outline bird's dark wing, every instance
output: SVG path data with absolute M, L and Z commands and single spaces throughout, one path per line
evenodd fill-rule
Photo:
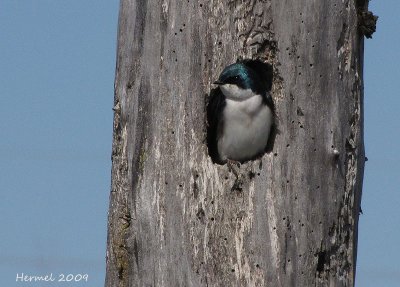
M 211 90 L 207 106 L 207 124 L 208 122 L 207 131 L 207 142 L 209 153 L 214 163 L 222 163 L 219 157 L 217 144 L 220 136 L 221 131 L 223 127 L 223 119 L 222 115 L 223 109 L 226 104 L 225 97 L 221 91 L 219 87 Z
M 265 152 L 268 153 L 272 152 L 274 146 L 276 135 L 279 134 L 278 126 L 277 125 L 276 120 L 272 123 L 272 124 L 268 140 L 267 144 L 265 148 Z M 276 119 L 276 117 L 274 118 Z
M 254 71 L 259 77 L 262 83 L 263 89 L 267 92 L 263 96 L 266 104 L 270 107 L 274 115 L 274 121 L 272 125 L 268 140 L 267 146 L 264 151 L 268 153 L 272 151 L 276 136 L 279 132 L 274 103 L 270 92 L 272 87 L 273 77 L 273 66 L 270 64 L 262 62 L 261 60 L 246 59 L 241 61 L 245 65 Z

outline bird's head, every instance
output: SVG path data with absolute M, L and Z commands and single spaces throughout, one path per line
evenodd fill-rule
M 259 85 L 260 81 L 258 76 L 253 70 L 241 63 L 236 63 L 226 67 L 222 72 L 217 81 L 214 82 L 214 84 L 218 85 L 225 97 L 232 100 L 238 101 L 242 101 L 247 99 L 261 92 Z

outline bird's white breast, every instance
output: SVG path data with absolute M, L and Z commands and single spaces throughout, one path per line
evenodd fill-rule
M 259 95 L 255 95 L 243 101 L 237 101 L 226 98 L 226 106 L 223 112 L 223 117 L 224 123 L 222 133 L 218 141 L 218 151 L 222 161 L 228 159 L 239 161 L 244 161 L 249 159 L 264 151 L 267 144 L 269 135 L 273 121 L 273 115 L 271 109 L 266 105 L 262 103 L 262 97 Z
M 220 86 L 220 88 L 223 93 L 227 99 L 229 99 L 237 101 L 243 101 L 250 98 L 251 97 L 255 96 L 251 89 L 242 89 L 237 86 L 238 85 L 229 84 L 225 84 Z

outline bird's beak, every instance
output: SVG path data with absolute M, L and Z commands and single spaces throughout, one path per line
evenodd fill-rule
M 216 81 L 212 84 L 219 85 L 223 85 L 223 83 L 219 81 Z

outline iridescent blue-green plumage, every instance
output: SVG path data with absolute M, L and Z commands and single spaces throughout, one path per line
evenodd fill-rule
M 263 87 L 258 87 L 261 83 L 259 77 L 253 70 L 248 67 L 243 63 L 239 62 L 239 63 L 232 64 L 226 67 L 221 74 L 218 80 L 223 83 L 234 83 L 244 89 L 252 89 L 256 88 L 259 93 Z
M 244 60 L 228 66 L 222 72 L 215 84 L 219 86 L 211 91 L 207 108 L 208 130 L 207 138 L 208 142 L 209 152 L 214 162 L 223 163 L 227 160 L 236 160 L 242 162 L 253 158 L 263 152 L 272 150 L 272 145 L 275 132 L 274 115 L 274 104 L 269 92 L 272 85 L 272 66 L 264 63 L 258 60 Z
M 243 89 L 251 89 L 254 93 L 262 96 L 264 101 L 269 106 L 274 110 L 273 102 L 268 92 L 272 89 L 272 66 L 268 64 L 262 62 L 258 60 L 244 60 L 225 67 L 218 79 L 217 83 L 227 83 L 234 84 Z

